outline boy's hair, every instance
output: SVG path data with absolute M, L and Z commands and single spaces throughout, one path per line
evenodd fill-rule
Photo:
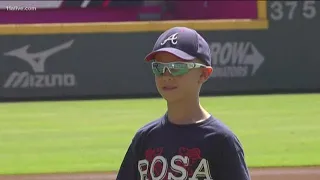
M 207 66 L 207 65 L 204 61 L 199 59 L 200 58 L 196 58 L 192 61 L 194 61 L 200 64 Z

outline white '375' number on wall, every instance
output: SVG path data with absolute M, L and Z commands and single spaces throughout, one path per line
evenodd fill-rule
M 271 12 L 270 16 L 272 20 L 276 21 L 283 20 L 284 18 L 289 20 L 293 20 L 297 12 L 300 12 L 299 10 L 297 11 L 297 9 L 299 1 L 271 1 L 270 8 L 271 8 Z M 317 12 L 316 5 L 315 6 L 316 2 L 315 0 L 308 0 L 304 1 L 301 1 L 302 5 L 302 7 L 301 11 L 303 17 L 307 19 L 312 19 L 316 17 Z

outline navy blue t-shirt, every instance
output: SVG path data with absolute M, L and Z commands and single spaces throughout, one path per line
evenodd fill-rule
M 173 179 L 196 180 L 250 180 L 250 176 L 244 158 L 244 153 L 241 144 L 235 134 L 225 125 L 220 121 L 211 116 L 210 118 L 200 123 L 195 124 L 181 125 L 174 124 L 167 120 L 167 114 L 162 117 L 149 123 L 140 129 L 134 137 L 126 153 L 117 176 L 117 180 L 162 180 Z

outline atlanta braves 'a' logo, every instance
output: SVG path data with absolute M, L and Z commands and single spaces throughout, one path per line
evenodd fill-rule
M 170 44 L 176 45 L 178 43 L 177 38 L 178 40 L 178 35 L 177 37 L 178 33 L 175 33 L 171 35 L 160 44 L 163 45 L 167 43 L 169 41 L 172 43 Z

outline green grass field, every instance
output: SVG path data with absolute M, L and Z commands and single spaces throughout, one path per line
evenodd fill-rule
M 117 170 L 129 143 L 137 129 L 146 123 L 163 115 L 166 109 L 165 101 L 158 99 L 142 99 L 140 100 L 113 100 L 60 102 L 0 103 L 0 174 L 42 173 L 49 172 L 103 171 Z M 202 104 L 216 117 L 220 119 L 225 123 L 237 134 L 244 146 L 247 162 L 250 167 L 261 166 L 285 166 L 320 165 L 320 94 L 311 94 L 309 95 L 284 95 L 262 96 L 247 96 L 202 98 Z

